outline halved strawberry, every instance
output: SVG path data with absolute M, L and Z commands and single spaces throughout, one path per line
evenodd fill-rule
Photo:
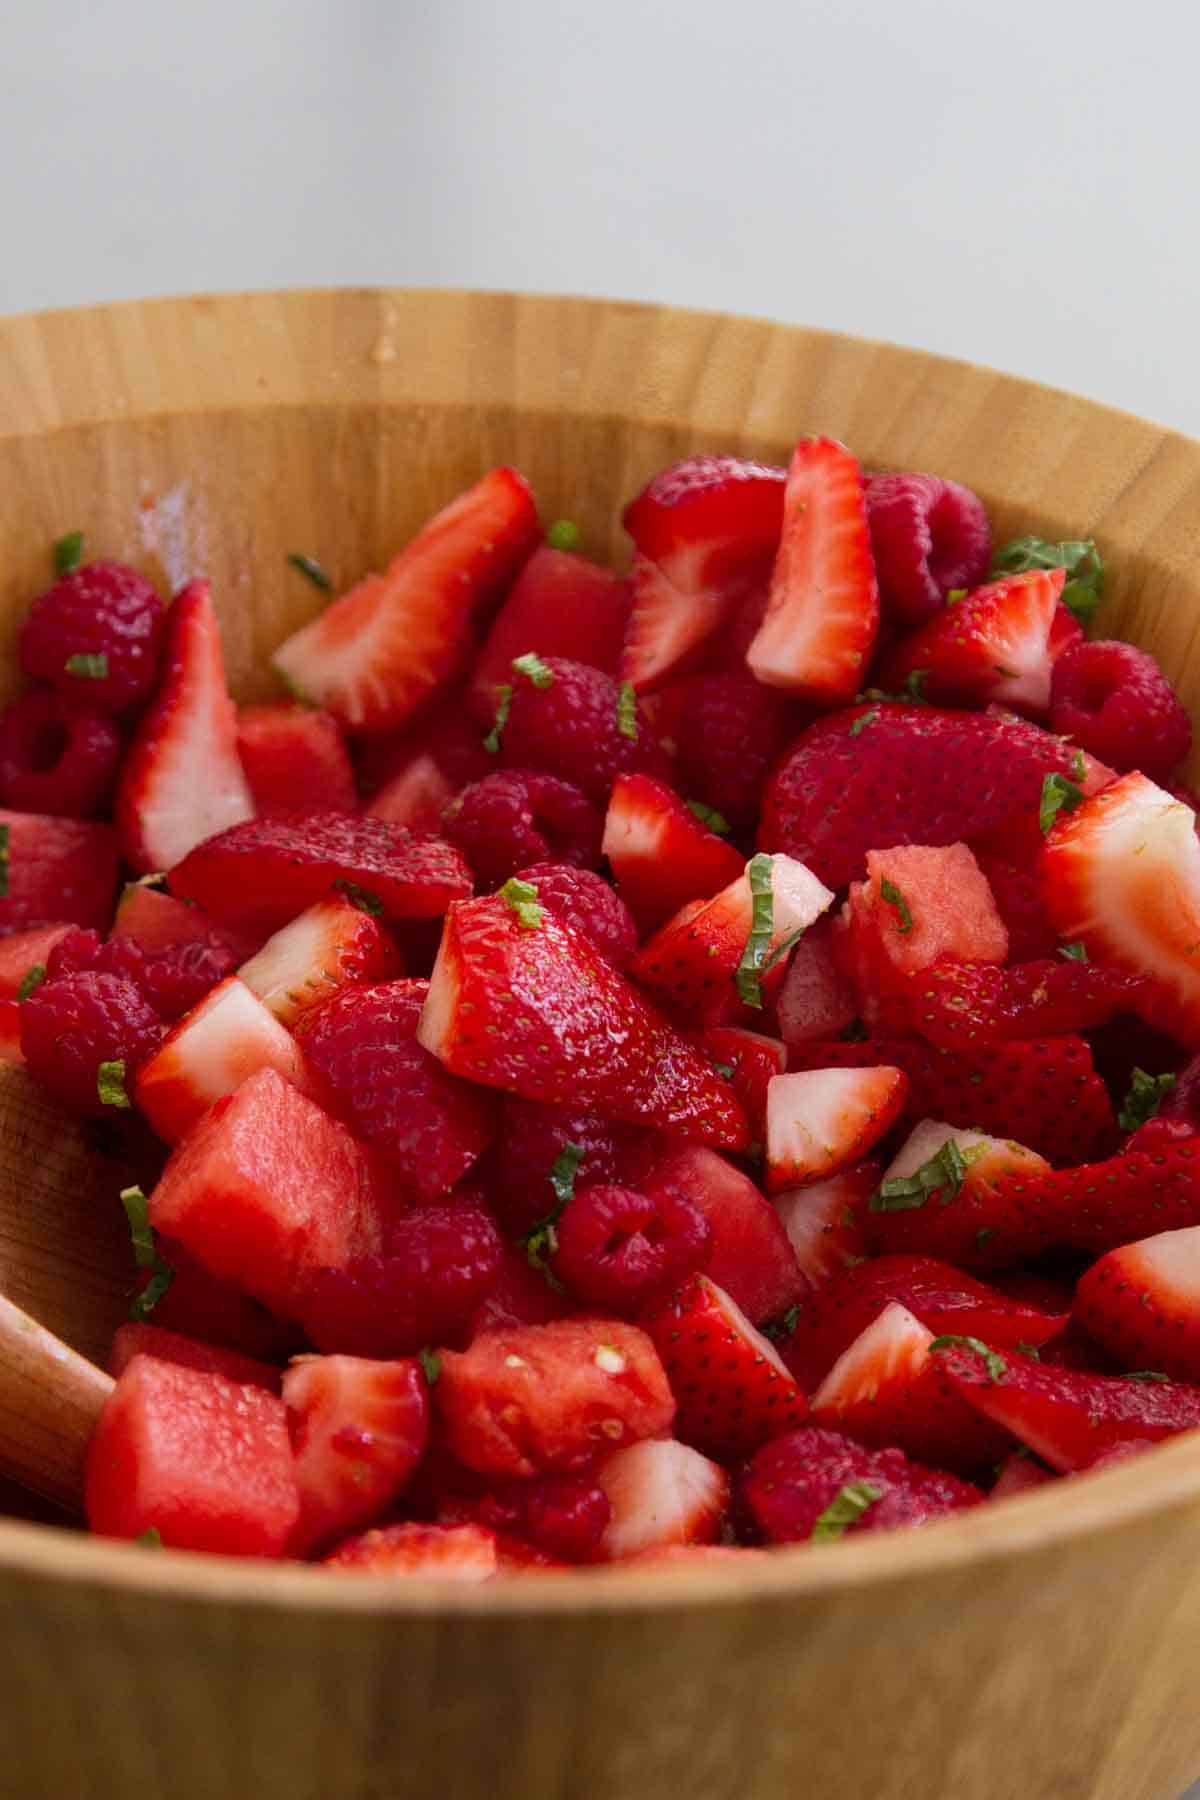
M 940 959 L 914 977 L 908 1012 L 912 1023 L 923 1037 L 945 1049 L 956 1049 L 967 1044 L 991 1046 L 1018 1039 L 1078 1032 L 1102 1025 L 1119 1013 L 1135 1010 L 1145 988 L 1141 977 L 1106 964 L 1059 958 L 1019 963 L 1003 968 L 979 961 Z
M 745 1109 L 756 1141 L 764 1141 L 768 1091 L 771 1080 L 785 1071 L 787 1062 L 787 1048 L 782 1040 L 737 1026 L 711 1026 L 694 1032 L 691 1039 L 722 1074 L 726 1074 Z
M 380 576 L 370 575 L 281 645 L 271 659 L 303 697 L 327 709 L 348 729 L 376 734 L 393 729 L 464 666 L 472 648 L 472 624 L 482 604 L 511 578 L 535 544 L 539 526 L 533 497 L 525 480 L 510 467 L 496 468 L 434 516 Z
M 718 1540 L 729 1505 L 730 1485 L 726 1471 L 687 1445 L 669 1439 L 644 1441 L 616 1452 L 598 1466 L 594 1478 L 609 1500 L 612 1513 L 602 1541 L 604 1556 L 611 1561 L 671 1546 L 709 1544 Z
M 474 1583 L 495 1577 L 499 1567 L 498 1542 L 495 1533 L 473 1524 L 446 1526 L 409 1522 L 373 1528 L 344 1542 L 322 1560 L 322 1566 L 342 1573 L 391 1578 L 424 1578 L 440 1581 Z
M 816 922 L 802 937 L 791 955 L 784 979 L 776 997 L 776 1016 L 780 1035 L 788 1046 L 836 1036 L 856 1019 L 859 1007 L 853 990 L 836 962 L 833 951 L 834 919 L 827 917 Z
M 766 614 L 746 656 L 750 671 L 765 685 L 787 689 L 824 705 L 849 700 L 861 686 L 879 625 L 879 599 L 866 516 L 863 478 L 859 464 L 845 447 L 829 438 L 808 438 L 796 445 L 788 472 L 782 537 L 772 576 Z
M 1191 808 L 1137 772 L 1123 777 L 1072 810 L 1060 809 L 1041 855 L 1041 885 L 1046 908 L 1064 940 L 1082 942 L 1091 957 L 1147 979 L 1146 995 L 1141 1008 L 1150 1021 L 1192 1048 L 1200 1047 L 1200 845 Z
M 125 859 L 141 874 L 163 870 L 179 862 L 196 844 L 254 815 L 254 804 L 237 750 L 236 713 L 226 685 L 219 627 L 207 581 L 193 581 L 178 594 L 169 610 L 158 691 L 140 722 L 123 766 L 114 806 L 114 817 Z
M 874 1251 L 931 1256 L 967 1269 L 1002 1268 L 1040 1252 L 1053 1242 L 1036 1207 L 1024 1205 L 1024 1194 L 1052 1173 L 1045 1159 L 1016 1142 L 926 1119 L 917 1125 L 886 1170 L 877 1194 L 871 1198 L 865 1228 Z
M 429 1434 L 429 1387 L 417 1360 L 379 1361 L 338 1355 L 303 1357 L 293 1362 L 282 1380 L 301 1513 L 290 1548 L 301 1555 L 380 1516 L 394 1502 L 414 1472 L 424 1452 Z
M 685 1041 L 571 924 L 536 904 L 522 919 L 502 895 L 454 905 L 448 914 L 418 1033 L 419 1041 L 455 1074 L 541 1102 L 582 1107 L 612 1118 L 640 1122 L 736 1151 L 749 1141 L 745 1115 L 732 1089 L 699 1051 Z
M 740 1475 L 734 1500 L 745 1534 L 768 1544 L 832 1541 L 847 1533 L 860 1533 L 922 1524 L 984 1501 L 983 1491 L 947 1472 L 912 1462 L 897 1448 L 873 1450 L 831 1430 L 808 1426 L 764 1444 Z
M 829 1068 L 782 1075 L 772 1079 L 768 1091 L 766 1152 L 768 1188 L 773 1192 L 825 1178 L 861 1161 L 890 1128 L 905 1107 L 909 1080 L 899 1068 L 884 1066 L 857 1069 Z
M 172 1028 L 158 1049 L 140 1067 L 134 1081 L 134 1098 L 156 1133 L 170 1144 L 182 1138 L 214 1102 L 231 1093 L 256 1071 L 269 1068 L 302 1090 L 309 1084 L 302 1055 L 293 1037 L 238 977 L 230 977 L 220 983 Z
M 136 1355 L 148 1355 L 183 1367 L 226 1376 L 230 1380 L 262 1387 L 277 1394 L 280 1390 L 283 1373 L 279 1368 L 233 1349 L 223 1347 L 156 1324 L 132 1321 L 119 1326 L 114 1336 L 107 1365 L 110 1374 L 117 1378 Z
M 117 881 L 118 853 L 116 836 L 106 824 L 0 809 L 0 844 L 4 849 L 0 901 L 0 933 L 9 933 L 64 920 L 77 926 L 105 930 L 111 917 Z
M 1056 1479 L 1052 1472 L 1022 1448 L 1011 1453 L 1000 1466 L 1000 1471 L 989 1492 L 989 1498 L 994 1501 L 1005 1499 L 1022 1492 L 1030 1491 Z
M 258 816 L 314 811 L 355 811 L 357 800 L 353 771 L 339 723 L 329 713 L 294 702 L 276 702 L 241 709 L 237 716 L 237 748 Z
M 836 1429 L 874 1447 L 898 1446 L 914 1458 L 959 1470 L 969 1470 L 999 1459 L 1009 1447 L 1008 1434 L 974 1414 L 930 1352 L 936 1337 L 898 1302 L 889 1303 L 840 1356 L 813 1396 L 810 1405 L 814 1423 Z
M 281 1023 L 290 1028 L 306 1012 L 328 1000 L 345 986 L 375 982 L 403 974 L 401 959 L 393 941 L 373 917 L 349 901 L 333 898 L 314 904 L 273 935 L 260 951 L 238 970 L 239 978 Z
M 1200 1382 L 1200 1225 L 1165 1231 L 1109 1251 L 1084 1272 L 1075 1290 L 1074 1311 L 1081 1325 L 1123 1365 L 1160 1371 L 1187 1381 Z
M 629 584 L 611 571 L 572 552 L 543 545 L 533 551 L 502 604 L 476 660 L 470 683 L 471 695 L 486 717 L 496 708 L 496 686 L 511 681 L 512 659 L 533 652 L 542 657 L 557 656 L 588 664 L 616 676 L 631 602 Z
M 804 1286 L 788 1237 L 777 1212 L 749 1177 L 715 1152 L 690 1146 L 670 1153 L 637 1184 L 651 1198 L 669 1191 L 691 1202 L 706 1218 L 711 1232 L 705 1272 L 754 1322 L 770 1320 L 793 1304 Z
M 1092 1464 L 1099 1455 L 1119 1444 L 1145 1440 L 1153 1441 L 1200 1426 L 1200 1388 L 1176 1382 L 1101 1375 L 1044 1365 L 1012 1351 L 985 1354 L 966 1343 L 953 1342 L 931 1353 L 958 1394 L 984 1417 L 1016 1436 L 1054 1469 L 1065 1474 Z
M 44 969 L 51 950 L 64 937 L 74 929 L 70 924 L 52 924 L 16 932 L 0 939 L 0 1000 L 16 1000 L 22 986 L 37 967 Z
M 825 1282 L 840 1270 L 861 1262 L 867 1250 L 864 1222 L 868 1201 L 878 1190 L 882 1173 L 882 1164 L 869 1160 L 811 1185 L 789 1189 L 774 1196 L 772 1201 L 787 1233 L 801 1271 L 813 1285 Z
M 632 575 L 633 599 L 620 674 L 640 691 L 660 681 L 724 623 L 739 601 L 764 576 L 778 547 L 784 512 L 785 471 L 729 456 L 689 458 L 660 472 L 626 508 L 623 520 L 637 550 Z
M 618 887 L 642 934 L 652 931 L 691 900 L 707 900 L 742 876 L 744 859 L 735 848 L 707 826 L 667 784 L 643 773 L 617 775 L 606 814 L 602 848 Z
M 1049 710 L 1051 673 L 1055 656 L 1082 634 L 1069 612 L 1066 619 L 1076 628 L 1067 636 L 1059 622 L 1059 601 L 1066 577 L 1064 569 L 1052 569 L 1007 576 L 975 589 L 900 640 L 884 658 L 878 677 L 882 688 L 903 692 L 908 677 L 921 670 L 923 695 L 936 704 L 982 705 L 998 701 L 1042 718 Z
M 805 1399 L 771 1342 L 758 1332 L 730 1296 L 705 1275 L 695 1275 L 642 1322 L 658 1348 L 677 1404 L 675 1434 L 710 1455 L 722 1459 L 749 1453 L 769 1439 L 801 1425 L 808 1411 Z

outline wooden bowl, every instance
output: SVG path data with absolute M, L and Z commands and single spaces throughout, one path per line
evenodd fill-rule
M 1170 1800 L 1200 1766 L 1193 1658 L 1200 1641 L 1200 1434 L 1112 1470 L 921 1530 L 698 1570 L 546 1576 L 479 1589 L 362 1579 L 125 1547 L 25 1522 L 0 1525 L 0 1788 L 11 1795 L 170 1800 L 542 1800 L 796 1800 Z M 513 461 L 532 479 L 547 516 L 579 520 L 590 551 L 621 555 L 618 505 L 653 469 L 689 450 L 736 450 L 781 459 L 800 432 L 836 433 L 870 464 L 916 467 L 959 477 L 981 492 L 999 529 L 1099 537 L 1113 576 L 1104 627 L 1153 649 L 1193 706 L 1200 698 L 1200 446 L 1142 422 L 1025 382 L 896 348 L 758 322 L 628 304 L 455 293 L 349 291 L 167 301 L 0 321 L 0 633 L 7 651 L 29 598 L 45 583 L 52 539 L 82 527 L 89 552 L 130 559 L 168 586 L 200 572 L 212 576 L 238 692 L 267 692 L 266 652 L 322 602 L 284 554 L 316 555 L 341 587 L 385 560 L 425 516 L 494 461 Z M 30 1108 L 44 1107 L 18 1077 L 0 1092 L 0 1269 L 17 1244 L 30 1271 L 13 1297 L 83 1351 L 99 1357 L 123 1308 L 130 1267 L 112 1197 L 120 1176 L 75 1125 L 51 1119 L 55 1152 L 37 1162 L 28 1153 Z

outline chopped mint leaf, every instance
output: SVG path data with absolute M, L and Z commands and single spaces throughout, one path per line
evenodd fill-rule
M 160 1261 L 151 1279 L 131 1303 L 129 1311 L 130 1319 L 136 1322 L 145 1322 L 168 1290 L 174 1277 L 174 1269 L 164 1262 Z
M 794 1304 L 779 1317 L 764 1324 L 760 1328 L 764 1336 L 774 1341 L 780 1341 L 792 1335 L 795 1330 L 800 1314 L 799 1304 Z
M 57 574 L 61 576 L 71 573 L 79 567 L 82 561 L 84 538 L 83 531 L 77 530 L 65 535 L 55 542 L 53 549 L 54 564 Z
M 1044 777 L 1039 808 L 1039 824 L 1044 835 L 1050 831 L 1060 811 L 1074 811 L 1082 802 L 1084 797 L 1080 787 L 1057 771 Z
M 746 874 L 752 897 L 751 927 L 734 976 L 737 991 L 743 1003 L 757 1010 L 763 1007 L 760 976 L 773 932 L 773 863 L 770 854 L 758 853 L 746 865 Z
M 1024 1340 L 1018 1340 L 1016 1348 L 1019 1353 L 1036 1362 L 1041 1362 L 1039 1347 Z
M 41 984 L 46 978 L 47 971 L 45 965 L 40 963 L 34 963 L 27 971 L 20 983 L 17 990 L 17 998 L 19 1002 L 26 1000 Z
M 1101 602 L 1104 572 L 1101 556 L 1094 540 L 1069 540 L 1050 542 L 1031 535 L 1010 541 L 994 552 L 991 567 L 992 576 L 1026 572 L 1034 570 L 1064 568 L 1068 578 L 1061 597 L 1063 602 L 1081 623 L 1087 623 Z
M 880 894 L 883 902 L 897 911 L 898 919 L 896 926 L 897 932 L 903 935 L 910 934 L 914 926 L 910 909 L 901 891 L 895 884 L 885 877 L 880 881 Z
M 163 1542 L 159 1530 L 152 1526 L 139 1533 L 134 1541 L 141 1546 L 154 1549 L 163 1549 Z
M 314 559 L 302 553 L 290 553 L 287 558 L 289 564 L 308 579 L 311 583 L 323 592 L 333 592 L 333 583 L 323 567 Z
M 100 1062 L 97 1072 L 97 1092 L 101 1104 L 118 1108 L 127 1109 L 131 1107 L 125 1084 L 126 1065 L 123 1058 Z
M 1170 1378 L 1165 1372 L 1150 1370 L 1138 1370 L 1126 1374 L 1123 1379 L 1145 1383 L 1155 1383 L 1160 1384 L 1169 1382 Z
M 560 519 L 553 522 L 546 531 L 546 542 L 552 548 L 562 551 L 570 551 L 576 549 L 582 536 L 579 526 L 569 519 Z
M 538 891 L 536 885 L 511 877 L 498 891 L 498 896 L 514 911 L 519 926 L 526 930 L 535 930 L 540 927 L 545 911 L 538 902 Z
M 554 684 L 554 673 L 535 652 L 529 652 L 512 659 L 511 667 L 516 674 L 527 676 L 536 689 L 543 690 Z
M 729 822 L 718 810 L 696 800 L 687 800 L 685 803 L 690 811 L 710 830 L 719 836 L 728 836 L 731 829 Z
M 919 1210 L 931 1195 L 940 1191 L 943 1205 L 953 1199 L 961 1189 L 973 1156 L 969 1149 L 965 1154 L 955 1139 L 949 1137 L 937 1152 L 912 1174 L 885 1180 L 869 1202 L 869 1210 L 876 1212 Z
M 87 654 L 77 653 L 69 656 L 64 663 L 64 672 L 83 678 L 101 680 L 107 678 L 109 671 L 108 657 L 106 653 Z
M 635 691 L 631 683 L 625 681 L 619 685 L 616 716 L 618 733 L 627 739 L 636 740 L 638 733 L 637 708 L 637 699 Z
M 840 1538 L 883 1493 L 881 1488 L 867 1481 L 860 1481 L 846 1484 L 819 1516 L 813 1526 L 810 1536 L 812 1541 L 830 1541 Z
M 500 739 L 507 722 L 511 706 L 513 689 L 511 684 L 503 683 L 496 686 L 497 706 L 493 728 L 483 740 L 484 749 L 492 754 L 498 754 L 500 749 Z
M 771 951 L 762 964 L 761 973 L 765 974 L 775 967 L 778 962 L 787 956 L 804 935 L 807 928 L 802 926 L 785 935 L 776 947 Z
M 926 699 L 925 689 L 930 673 L 929 669 L 917 669 L 910 672 L 905 681 L 904 688 L 904 698 L 914 702 L 923 703 Z
M 0 825 L 0 898 L 7 897 L 9 882 L 10 826 L 5 823 Z
M 950 589 L 945 596 L 945 603 L 947 606 L 956 604 L 966 596 L 969 590 L 964 587 Z
M 1088 955 L 1085 945 L 1079 941 L 1060 945 L 1058 949 L 1058 955 L 1064 959 L 1084 963 L 1089 961 Z
M 424 1347 L 419 1351 L 418 1355 L 427 1383 L 431 1387 L 437 1383 L 441 1372 L 441 1360 L 439 1355 L 429 1347 Z
M 332 884 L 335 889 L 345 894 L 346 898 L 359 910 L 373 917 L 378 918 L 383 916 L 385 909 L 383 901 L 370 890 L 347 878 L 336 878 Z
M 132 1320 L 145 1322 L 169 1287 L 175 1271 L 159 1254 L 154 1232 L 149 1222 L 147 1198 L 141 1187 L 135 1185 L 121 1191 L 120 1197 L 128 1219 L 135 1261 L 138 1267 L 153 1270 L 151 1278 L 130 1304 L 129 1315 Z
M 868 1040 L 869 1033 L 862 1019 L 854 1019 L 838 1033 L 839 1040 L 849 1042 L 863 1042 Z
M 855 738 L 880 717 L 879 708 L 875 707 L 860 715 L 854 720 L 847 733 L 848 737 Z
M 1007 1373 L 1007 1367 L 1003 1358 L 978 1338 L 951 1334 L 937 1336 L 928 1346 L 929 1351 L 958 1347 L 966 1348 L 982 1357 L 992 1380 L 998 1383 L 1004 1381 Z
M 1077 783 L 1084 781 L 1087 771 L 1087 766 L 1085 757 L 1082 751 L 1077 748 L 1072 751 L 1069 763 L 1070 776 L 1073 781 Z
M 549 1172 L 548 1178 L 555 1196 L 555 1206 L 519 1240 L 525 1249 L 529 1265 L 540 1272 L 549 1285 L 557 1292 L 565 1291 L 546 1260 L 558 1249 L 556 1225 L 574 1194 L 577 1172 L 585 1154 L 584 1146 L 569 1142 L 562 1147 Z
M 716 1072 L 722 1076 L 725 1080 L 730 1081 L 733 1079 L 735 1071 L 731 1065 L 720 1062 L 714 1062 L 712 1066 Z
M 1138 1066 L 1132 1070 L 1130 1085 L 1117 1119 L 1118 1125 L 1123 1132 L 1133 1132 L 1158 1114 L 1163 1097 L 1175 1087 L 1177 1078 L 1174 1073 L 1166 1073 L 1155 1076 L 1148 1074 Z
M 568 1141 L 554 1160 L 548 1178 L 561 1208 L 573 1197 L 577 1172 L 585 1154 L 585 1147 Z

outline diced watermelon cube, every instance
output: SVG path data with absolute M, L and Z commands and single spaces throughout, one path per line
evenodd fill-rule
M 0 809 L 0 831 L 8 852 L 2 863 L 6 872 L 0 904 L 0 935 L 62 920 L 86 928 L 106 930 L 111 919 L 118 872 L 117 839 L 111 828 L 105 824 Z
M 240 709 L 237 722 L 237 748 L 258 816 L 315 811 L 355 811 L 357 800 L 353 771 L 345 741 L 337 721 L 327 712 L 294 702 L 278 702 Z
M 262 1387 L 272 1392 L 280 1392 L 282 1370 L 254 1358 L 151 1323 L 131 1322 L 121 1325 L 115 1334 L 109 1357 L 109 1373 L 118 1378 L 136 1355 L 144 1355 L 204 1373 L 220 1374 L 233 1381 Z
M 40 965 L 44 968 L 50 953 L 56 943 L 75 928 L 68 924 L 52 924 L 13 933 L 0 939 L 0 1000 L 16 1000 L 22 984 L 33 968 Z

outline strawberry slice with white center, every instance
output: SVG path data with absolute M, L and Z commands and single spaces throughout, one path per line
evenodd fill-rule
M 334 899 L 313 905 L 271 937 L 259 952 L 238 970 L 240 979 L 281 1023 L 290 1028 L 304 1014 L 329 999 L 346 986 L 377 982 L 403 974 L 400 955 L 392 939 L 374 918 L 349 901 Z
M 797 444 L 788 473 L 782 537 L 772 575 L 765 617 L 747 652 L 747 665 L 759 681 L 826 705 L 851 699 L 860 687 L 875 641 L 879 619 L 879 598 L 868 528 L 861 466 L 844 446 L 829 438 L 808 438 Z
M 1138 1007 L 1149 1020 L 1192 1049 L 1200 1047 L 1200 848 L 1192 809 L 1136 771 L 1121 778 L 1068 811 L 1065 805 L 1058 812 L 1041 854 L 1040 879 L 1043 902 L 1062 940 L 1083 943 L 1090 957 L 1146 978 L 1146 992 Z
M 769 1189 L 774 1192 L 822 1179 L 861 1161 L 900 1116 L 908 1095 L 908 1078 L 899 1068 L 883 1065 L 858 1069 L 825 1068 L 775 1076 L 768 1086 L 766 1152 Z
M 1112 1250 L 1092 1264 L 1077 1284 L 1073 1310 L 1084 1329 L 1123 1365 L 1153 1370 L 1200 1384 L 1200 1226 L 1164 1232 Z
M 342 1355 L 297 1358 L 283 1377 L 283 1391 L 300 1500 L 300 1515 L 291 1546 L 294 1554 L 303 1554 L 378 1517 L 400 1495 L 424 1453 L 429 1433 L 428 1387 L 418 1360 L 376 1361 Z
M 235 1091 L 246 1079 L 261 1069 L 271 1068 L 303 1092 L 309 1083 L 300 1048 L 289 1032 L 237 976 L 222 981 L 167 1034 L 158 1050 L 140 1066 L 135 1079 L 134 1098 L 156 1133 L 168 1143 L 176 1143 L 214 1102 Z
M 1064 569 L 1031 571 L 990 582 L 943 609 L 921 627 L 905 636 L 884 660 L 879 679 L 882 688 L 903 693 L 908 677 L 923 672 L 922 692 L 929 701 L 945 705 L 1001 703 L 1042 718 L 1048 711 L 1054 658 L 1082 635 L 1079 627 L 1059 601 L 1066 575 Z M 1065 614 L 1067 629 L 1060 623 L 1059 612 Z
M 435 832 L 439 830 L 443 809 L 458 791 L 457 786 L 441 769 L 432 754 L 424 752 L 416 755 L 392 776 L 375 795 L 365 810 L 368 816 L 418 832 Z
M 405 1578 L 424 1577 L 431 1580 L 472 1583 L 494 1578 L 499 1566 L 499 1546 L 495 1533 L 475 1524 L 448 1526 L 407 1522 L 373 1529 L 348 1539 L 323 1559 L 322 1566 L 342 1573 Z
M 802 1424 L 807 1412 L 806 1400 L 771 1342 L 757 1330 L 727 1293 L 706 1276 L 696 1274 L 641 1323 L 657 1347 L 678 1407 L 674 1427 L 680 1439 L 721 1460 L 750 1453 L 763 1443 Z
M 641 935 L 654 930 L 691 900 L 707 900 L 741 877 L 745 861 L 735 848 L 716 832 L 665 783 L 644 773 L 618 775 L 612 790 L 606 815 L 602 847 L 621 895 L 630 908 Z
M 156 695 L 141 720 L 123 766 L 113 810 L 123 856 L 141 874 L 170 868 L 207 837 L 255 816 L 254 805 L 238 752 L 236 711 L 227 689 L 219 628 L 207 581 L 193 581 L 178 594 L 168 612 L 161 678 Z
M 935 1257 L 964 1269 L 1004 1267 L 1037 1254 L 1055 1241 L 1054 1224 L 1044 1216 L 1035 1196 L 1042 1178 L 1055 1179 L 1045 1158 L 1015 1142 L 926 1118 L 915 1127 L 886 1170 L 866 1214 L 867 1235 L 874 1253 L 913 1253 Z
M 725 1470 L 689 1446 L 671 1439 L 643 1441 L 620 1450 L 597 1467 L 594 1480 L 609 1498 L 612 1513 L 601 1544 L 606 1559 L 615 1560 L 676 1545 L 709 1544 L 718 1540 L 729 1503 L 730 1483 Z
M 383 733 L 401 724 L 440 686 L 462 670 L 474 647 L 472 624 L 482 605 L 513 576 L 537 541 L 538 523 L 532 494 L 525 480 L 512 468 L 496 468 L 434 516 L 381 575 L 369 575 L 278 648 L 271 659 L 298 693 L 332 713 L 344 726 L 363 733 Z
M 637 550 L 631 575 L 633 606 L 627 629 L 620 676 L 640 691 L 662 681 L 691 651 L 717 631 L 749 589 L 765 577 L 779 542 L 783 516 L 785 472 L 778 468 L 726 456 L 689 458 L 660 472 L 626 508 L 623 521 Z
M 867 1253 L 864 1221 L 870 1197 L 878 1191 L 882 1171 L 879 1162 L 868 1160 L 813 1184 L 788 1189 L 775 1195 L 772 1201 L 788 1235 L 800 1270 L 812 1284 L 821 1284 L 842 1269 L 859 1263 Z

